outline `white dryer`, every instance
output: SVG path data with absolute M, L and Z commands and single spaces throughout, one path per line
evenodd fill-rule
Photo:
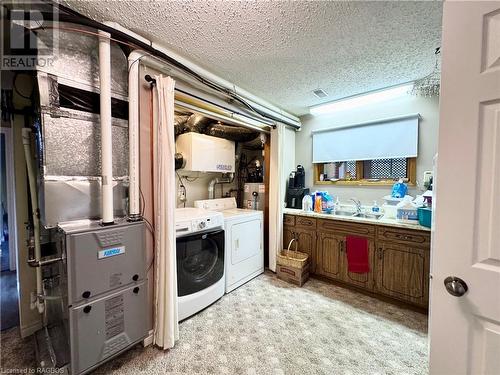
M 195 207 L 202 208 L 209 210 L 222 212 L 224 217 L 225 239 L 225 274 L 226 284 L 225 291 L 228 293 L 242 285 L 258 275 L 264 272 L 264 247 L 263 224 L 263 212 L 254 210 L 237 208 L 235 197 L 229 198 L 216 199 L 195 201 Z

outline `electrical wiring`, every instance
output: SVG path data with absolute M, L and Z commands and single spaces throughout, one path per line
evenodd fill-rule
M 102 30 L 111 34 L 121 36 L 121 39 L 113 37 L 110 39 L 116 42 L 137 49 L 141 49 L 154 52 L 155 53 L 148 53 L 149 55 L 163 59 L 168 63 L 184 71 L 205 85 L 213 89 L 226 95 L 231 99 L 236 101 L 263 118 L 277 122 L 286 122 L 284 120 L 263 112 L 256 108 L 238 95 L 234 90 L 227 88 L 217 83 L 205 78 L 190 68 L 164 53 L 156 50 L 148 44 L 136 39 L 125 33 L 91 19 L 65 6 L 58 4 L 59 10 L 65 12 L 60 15 L 59 19 L 62 23 L 65 21 Z M 85 30 L 70 28 L 65 28 L 69 31 L 81 32 L 94 35 L 98 33 Z M 126 42 L 122 39 L 132 40 L 133 43 Z M 45 26 L 42 28 L 49 28 L 49 26 Z M 293 126 L 297 126 L 296 125 L 289 123 Z M 277 125 L 271 125 L 274 127 Z
M 184 184 L 183 183 L 182 179 L 178 172 L 179 171 L 175 171 L 176 174 L 179 180 L 180 185 L 179 185 L 181 189 L 183 189 L 184 198 L 183 203 L 183 207 L 186 207 L 187 194 L 187 190 Z
M 142 202 L 141 212 L 141 216 L 144 221 L 146 225 L 146 227 L 151 234 L 153 238 L 153 245 L 155 242 L 156 242 L 155 237 L 155 230 L 152 224 L 144 217 L 145 203 L 145 198 L 141 189 L 139 187 L 139 191 Z M 153 265 L 154 265 L 156 253 L 155 255 L 155 248 L 154 244 L 152 249 L 153 253 L 152 255 L 152 259 L 147 269 L 147 272 L 149 272 Z

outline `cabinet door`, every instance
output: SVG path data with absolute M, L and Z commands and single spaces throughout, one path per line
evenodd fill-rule
M 375 263 L 375 242 L 372 240 L 368 240 L 368 251 L 370 270 L 368 273 L 356 273 L 348 271 L 348 267 L 347 254 L 348 250 L 344 241 L 343 249 L 345 249 L 344 254 L 345 274 L 344 281 L 349 284 L 357 286 L 365 289 L 372 290 L 374 285 L 374 276 L 376 264 Z M 345 236 L 344 239 L 345 242 Z
M 330 233 L 325 232 L 321 232 L 318 234 L 317 253 L 317 262 L 316 273 L 333 279 L 342 281 L 344 277 L 345 271 L 343 248 L 344 237 Z
M 310 273 L 315 273 L 316 267 L 316 230 L 311 230 L 303 229 L 295 227 L 294 230 L 296 237 L 298 241 L 298 250 L 308 254 L 310 258 Z
M 428 304 L 429 274 L 429 253 L 428 249 L 402 245 L 394 243 L 378 242 L 376 259 L 377 265 L 376 287 L 377 291 L 392 297 L 426 307 Z

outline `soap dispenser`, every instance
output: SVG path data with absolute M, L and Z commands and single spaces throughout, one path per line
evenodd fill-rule
M 377 202 L 375 199 L 373 202 L 373 205 L 371 209 L 372 213 L 379 213 L 380 211 L 380 207 L 379 207 Z
M 337 213 L 335 212 L 340 211 L 340 204 L 339 197 L 337 196 L 334 206 L 334 213 Z

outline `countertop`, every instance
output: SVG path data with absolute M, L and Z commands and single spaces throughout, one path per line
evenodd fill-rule
M 422 226 L 418 224 L 407 223 L 401 222 L 395 219 L 386 219 L 383 217 L 379 219 L 371 218 L 364 218 L 347 216 L 333 215 L 335 214 L 318 213 L 310 211 L 304 211 L 300 209 L 284 208 L 284 214 L 302 216 L 325 219 L 343 221 L 354 222 L 377 225 L 394 227 L 406 229 L 410 229 L 424 231 L 429 232 L 432 230 L 430 228 Z

